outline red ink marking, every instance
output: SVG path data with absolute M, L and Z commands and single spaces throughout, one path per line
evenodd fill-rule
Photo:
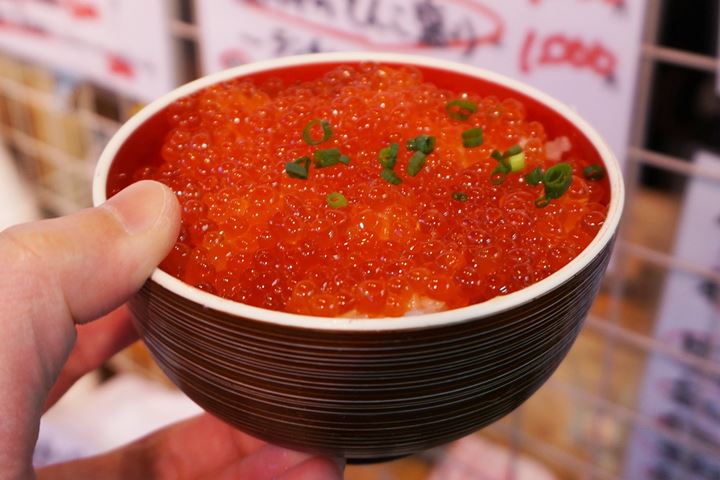
M 112 73 L 116 75 L 128 78 L 133 78 L 135 73 L 134 69 L 130 63 L 123 58 L 114 55 L 110 55 L 107 57 L 108 63 L 108 70 Z
M 248 58 L 247 54 L 243 51 L 239 49 L 234 48 L 232 49 L 228 49 L 224 51 L 220 54 L 220 64 L 225 68 L 230 68 L 248 62 Z
M 590 57 L 591 59 L 590 63 L 594 71 L 600 75 L 610 78 L 614 76 L 617 64 L 617 60 L 614 54 L 601 45 L 596 43 L 592 48 Z
M 65 2 L 65 6 L 75 18 L 90 20 L 96 19 L 100 16 L 98 11 L 96 7 L 91 4 L 73 0 L 68 0 Z
M 606 4 L 614 7 L 621 8 L 625 6 L 625 0 L 595 0 Z M 529 0 L 530 4 L 537 5 L 541 4 L 543 0 Z M 577 0 L 581 2 L 586 3 L 593 0 Z
M 528 31 L 520 53 L 520 70 L 525 73 L 529 73 L 533 67 L 533 62 L 535 67 L 566 65 L 578 70 L 589 70 L 600 76 L 610 79 L 615 75 L 617 64 L 617 59 L 613 52 L 598 42 L 588 44 L 577 38 L 568 37 L 561 33 L 557 33 L 546 36 L 542 41 L 539 47 L 534 49 L 536 35 L 535 31 Z
M 570 45 L 566 38 L 561 34 L 556 34 L 546 37 L 542 45 L 541 54 L 538 60 L 539 64 L 549 65 L 556 64 L 560 64 L 567 61 L 569 62 L 570 50 Z
M 46 31 L 37 26 L 16 23 L 9 21 L 5 19 L 0 19 L 0 28 L 14 33 L 37 37 L 50 37 L 51 35 Z
M 532 48 L 535 42 L 536 34 L 534 30 L 529 30 L 526 35 L 521 51 L 520 58 L 520 70 L 524 73 L 529 73 L 531 68 L 530 63 L 530 57 L 532 52 Z

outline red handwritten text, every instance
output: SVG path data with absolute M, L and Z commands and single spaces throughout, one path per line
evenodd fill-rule
M 586 3 L 590 2 L 603 3 L 611 6 L 620 8 L 625 6 L 625 0 L 578 0 L 579 2 Z M 541 4 L 544 0 L 529 0 L 531 4 L 537 5 Z
M 86 3 L 82 1 L 74 0 L 65 0 L 65 6 L 75 18 L 93 20 L 99 18 L 99 13 L 96 7 L 90 3 Z
M 599 42 L 586 42 L 581 39 L 570 37 L 560 33 L 551 34 L 541 39 L 534 30 L 529 30 L 526 35 L 520 53 L 520 70 L 525 73 L 530 73 L 536 68 L 558 66 L 567 66 L 579 70 L 588 70 L 609 80 L 614 78 L 617 66 L 617 59 L 614 53 Z
M 107 59 L 108 63 L 108 70 L 112 73 L 120 77 L 133 78 L 135 74 L 135 70 L 130 62 L 123 58 L 115 55 L 108 55 Z

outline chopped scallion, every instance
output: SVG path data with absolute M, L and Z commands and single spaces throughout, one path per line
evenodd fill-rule
M 379 152 L 379 162 L 384 168 L 393 169 L 396 163 L 399 149 L 399 145 L 396 143 L 391 143 L 388 147 L 382 148 Z
M 417 175 L 421 171 L 424 166 L 426 162 L 427 158 L 426 154 L 421 151 L 416 151 L 412 156 L 409 161 L 407 169 L 408 174 L 413 177 Z
M 400 184 L 402 181 L 394 171 L 390 169 L 386 168 L 382 170 L 381 175 L 382 178 L 389 183 L 396 185 Z
M 480 128 L 472 128 L 465 131 L 461 134 L 464 148 L 471 148 L 483 145 L 483 130 Z
M 517 172 L 522 171 L 525 167 L 525 156 L 523 151 L 509 157 L 508 160 L 512 172 Z
M 336 148 L 329 148 L 331 149 L 318 150 L 314 152 L 314 163 L 317 168 L 322 168 L 332 166 L 341 163 L 348 164 L 350 159 L 346 156 L 341 154 L 340 150 Z
M 310 157 L 301 157 L 292 162 L 288 162 L 285 168 L 286 172 L 289 176 L 293 178 L 304 179 L 308 179 L 308 174 L 310 163 Z
M 313 119 L 306 125 L 303 131 L 303 138 L 306 143 L 313 146 L 320 144 L 328 140 L 332 135 L 332 131 L 329 122 L 325 120 L 321 119 Z M 322 129 L 323 135 L 320 139 L 313 138 L 311 130 L 318 125 L 320 125 Z
M 500 163 L 493 171 L 490 178 L 492 185 L 499 185 L 503 183 L 508 172 L 504 168 Z
M 550 204 L 550 199 L 546 196 L 542 196 L 535 200 L 535 206 L 538 208 L 543 208 Z
M 456 120 L 463 121 L 467 120 L 470 116 L 476 112 L 478 107 L 477 104 L 471 101 L 463 99 L 456 99 L 448 102 L 446 105 L 446 111 L 451 118 Z
M 411 151 L 417 151 L 421 152 L 426 155 L 432 153 L 435 147 L 436 142 L 436 138 L 434 136 L 424 135 L 425 134 L 417 136 L 416 138 L 407 141 L 406 148 Z
M 545 173 L 543 178 L 543 182 L 545 189 L 545 196 L 549 199 L 556 199 L 563 195 L 568 189 L 572 181 L 572 169 L 569 163 L 559 163 L 549 168 Z
M 584 178 L 593 181 L 601 180 L 605 176 L 605 172 L 602 166 L 597 164 L 593 164 L 584 168 L 583 171 Z
M 453 200 L 464 202 L 468 200 L 468 197 L 466 193 L 462 192 L 454 192 L 452 195 Z
M 348 203 L 346 197 L 342 193 L 338 192 L 333 192 L 328 194 L 326 198 L 328 205 L 332 208 L 338 208 L 342 207 L 347 206 Z
M 525 176 L 526 182 L 530 185 L 535 186 L 542 182 L 544 176 L 543 171 L 541 167 L 537 167 L 534 169 Z
M 516 144 L 508 149 L 504 154 L 504 156 L 509 157 L 516 155 L 522 152 L 522 147 Z
M 498 167 L 496 167 L 496 170 L 500 169 L 505 174 L 510 173 L 511 169 L 508 159 L 498 151 L 495 150 L 491 153 L 491 157 L 498 161 Z

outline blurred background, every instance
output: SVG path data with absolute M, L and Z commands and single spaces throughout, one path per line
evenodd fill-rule
M 380 50 L 430 55 L 478 65 L 526 81 L 572 105 L 601 131 L 625 168 L 628 192 L 625 216 L 610 271 L 578 341 L 549 383 L 512 415 L 460 442 L 388 464 L 348 467 L 347 479 L 475 479 L 484 480 L 536 479 L 720 480 L 720 110 L 719 9 L 717 0 L 406 0 L 213 0 L 0 0 L 0 227 L 35 218 L 67 214 L 90 205 L 90 186 L 95 160 L 116 129 L 145 103 L 182 83 L 214 71 L 263 58 L 319 51 Z M 88 377 L 44 418 L 35 459 L 37 465 L 103 451 L 173 420 L 198 412 L 198 408 L 172 388 L 141 345 L 134 346 Z

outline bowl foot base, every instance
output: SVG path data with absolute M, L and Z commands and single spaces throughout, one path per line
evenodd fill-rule
M 398 455 L 396 456 L 381 457 L 363 458 L 347 458 L 346 460 L 347 464 L 352 465 L 361 465 L 381 463 L 389 462 L 403 458 L 407 457 L 409 455 Z

